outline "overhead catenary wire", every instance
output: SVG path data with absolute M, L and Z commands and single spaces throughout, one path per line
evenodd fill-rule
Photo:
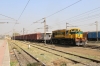
M 7 34 L 13 31 L 12 29 L 11 31 L 9 31 L 3 34 Z
M 95 10 L 100 9 L 100 7 L 95 8 L 93 9 L 80 14 L 69 18 L 65 20 L 71 20 L 70 19 L 72 20 L 73 19 L 81 16 L 84 15 L 92 13 L 93 15 L 93 10 L 95 13 Z M 85 21 L 90 18 L 90 17 L 91 16 L 87 17 Z M 65 22 L 65 21 L 64 19 L 63 21 L 60 22 Z M 79 19 L 83 21 L 82 22 L 84 21 L 81 19 Z M 92 14 L 91 18 L 93 16 Z M 75 22 L 74 19 L 73 22 Z M 78 19 L 77 21 L 79 21 Z M 98 14 L 97 15 L 98 17 Z M 95 16 L 96 16 L 96 15 L 95 14 Z M 66 21 L 67 22 L 69 21 Z
M 11 17 L 1 14 L 0 15 L 6 17 L 15 21 L 17 21 L 17 20 Z M 12 30 L 9 31 L 3 34 L 6 34 L 12 32 Z M 4 20 L 6 19 L 1 19 Z M 8 23 L 7 21 L 6 23 Z
M 83 20 L 81 19 L 81 21 L 79 21 L 77 20 L 77 23 L 79 23 L 79 22 L 84 22 L 84 21 L 87 21 L 91 19 L 92 20 L 100 17 L 100 15 L 98 15 L 94 17 L 91 17 L 91 18 L 85 18 L 85 20 Z M 71 24 L 75 24 L 76 22 L 75 21 L 71 22 Z M 79 26 L 79 25 L 76 25 L 76 26 Z M 73 22 L 74 22 L 74 23 Z M 62 25 L 63 25 L 63 24 Z
M 100 15 L 94 15 L 96 16 L 92 16 L 84 19 L 78 20 L 77 19 L 77 23 L 87 21 L 91 19 L 92 20 L 100 17 Z M 72 21 L 74 22 L 76 21 Z M 75 23 L 73 23 L 73 24 L 74 24 Z
M 13 30 L 16 24 L 17 22 L 18 24 L 18 22 L 25 10 L 30 1 L 31 0 L 28 0 L 28 1 L 24 8 L 19 17 L 14 25 Z
M 78 17 L 89 13 L 93 13 L 93 10 L 95 13 L 95 10 L 100 9 L 100 7 L 96 7 L 98 8 L 95 8 L 91 10 L 85 12 L 75 16 L 67 19 L 66 20 L 72 19 Z M 60 22 L 66 21 L 64 20 Z M 74 20 L 73 19 L 73 21 L 74 21 Z
M 95 10 L 100 9 L 100 7 L 96 7 L 98 8 L 95 8 L 86 12 L 83 13 L 76 16 L 72 17 L 72 19 L 78 17 L 89 13 L 93 13 L 93 10 L 95 13 Z M 86 21 L 92 18 L 98 18 L 100 16 L 97 14 L 90 16 L 80 19 L 82 22 L 85 21 Z M 80 21 L 78 19 L 75 21 Z M 75 22 L 74 19 L 73 22 Z M 70 17 L 70 19 L 71 19 L 71 18 Z M 85 20 L 84 21 L 84 19 L 85 19 Z
M 10 19 L 0 19 L 1 20 L 12 20 Z
M 77 18 L 84 15 L 86 15 L 92 13 L 93 14 L 93 12 L 95 12 L 96 10 L 100 9 L 100 7 L 97 7 L 93 9 L 92 10 L 86 11 L 87 12 L 81 13 L 81 14 L 69 18 L 62 21 L 61 22 L 65 22 L 65 20 L 67 20 L 66 22 L 75 22 L 75 20 L 72 21 L 72 19 Z M 79 20 L 78 19 L 76 19 L 77 23 L 79 22 L 79 20 L 82 20 L 82 22 L 87 21 L 91 17 L 93 16 L 94 17 L 94 15 L 90 16 L 84 18 L 84 19 L 83 18 L 79 18 Z M 98 16 L 98 14 L 95 14 L 95 17 L 97 15 Z M 97 19 L 98 17 L 96 17 Z M 86 18 L 86 19 L 85 18 Z M 85 19 L 85 20 L 84 20 Z M 60 22 L 59 22 L 60 23 Z
M 35 23 L 39 21 L 43 20 L 43 18 L 38 20 L 34 22 L 33 21 L 32 24 L 31 24 L 27 27 L 25 28 L 28 28 L 32 25 L 33 25 L 33 23 Z
M 67 8 L 68 8 L 80 2 L 81 1 L 83 0 L 78 0 L 78 1 L 62 9 L 50 15 L 45 17 L 46 18 L 48 18 L 64 10 Z M 41 19 L 34 22 L 37 22 L 41 20 L 43 20 L 43 18 Z M 33 23 L 30 25 L 29 25 L 30 27 Z
M 75 25 L 76 23 L 73 23 L 74 25 L 78 27 L 80 26 L 86 26 L 86 25 Z M 91 20 L 91 19 L 88 19 L 80 22 L 84 22 L 84 21 Z M 64 26 L 62 23 L 60 26 Z M 58 26 L 53 26 L 53 28 Z M 94 19 L 99 17 L 96 17 Z M 70 25 L 73 25 L 70 23 Z M 100 16 L 99 16 L 100 17 Z M 92 19 L 93 19 L 93 18 Z M 77 23 L 78 23 L 78 22 Z M 88 26 L 88 25 L 87 25 Z
M 81 20 L 83 22 L 88 20 L 89 19 L 94 17 L 95 19 L 95 15 L 97 19 L 99 16 L 98 14 L 97 14 L 90 16 L 78 19 L 72 21 L 72 18 L 73 19 L 81 16 L 84 15 L 92 13 L 93 15 L 93 11 L 94 12 L 99 9 L 100 9 L 100 7 L 97 7 L 93 9 L 80 14 L 69 18 L 65 20 L 68 20 L 68 21 L 65 22 L 74 22 L 77 21 L 78 24 L 79 20 Z M 62 21 L 61 22 L 64 22 L 66 21 L 64 20 Z M 69 21 L 70 19 L 71 21 Z M 97 18 L 97 16 L 98 16 L 98 17 Z M 84 21 L 84 19 L 85 19 L 85 20 Z M 60 23 L 60 22 L 59 22 L 59 23 Z
M 54 16 L 52 15 L 54 14 L 55 16 L 56 12 L 55 12 L 55 15 L 54 13 L 48 16 L 47 15 L 47 19 L 49 16 L 52 17 L 50 16 Z M 99 9 L 100 7 L 96 8 Z M 18 21 L 20 19 L 19 17 Z M 35 21 L 38 22 L 38 21 L 39 20 Z M 31 26 L 33 24 L 32 22 Z M 41 18 L 40 20 L 42 20 Z M 80 1 L 81 0 L 79 0 L 79 1 Z M 94 8 L 94 10 L 95 10 L 95 9 Z M 92 10 L 91 9 L 91 11 L 92 11 Z M 58 12 L 59 12 L 59 11 L 58 10 Z M 83 14 L 84 14 L 84 13 L 83 12 Z M 20 15 L 20 17 L 21 17 L 21 16 Z M 71 19 L 72 19 L 72 18 L 71 17 Z
M 17 20 L 18 22 L 21 17 L 26 8 L 30 1 L 31 0 L 28 0 L 28 1 L 22 12 Z
M 65 21 L 66 20 L 73 19 L 79 17 L 83 15 L 85 15 L 89 13 L 98 9 L 100 9 L 100 7 L 96 7 L 98 8 L 95 8 L 91 10 L 85 12 L 77 15 L 69 18 L 62 21 L 61 22 Z
M 26 5 L 20 15 L 18 19 L 17 19 L 15 24 L 14 25 L 12 30 L 10 31 L 6 33 L 8 33 L 12 31 L 13 31 L 14 28 L 17 23 L 18 25 L 18 22 L 26 8 L 30 1 L 31 0 L 28 0 L 28 1 Z M 9 18 L 11 17 L 6 16 Z M 5 16 L 5 15 L 4 14 L 4 16 Z M 13 18 L 12 17 L 12 19 L 13 19 Z
M 12 31 L 13 31 L 13 30 L 15 26 L 18 22 L 26 8 L 30 1 L 31 0 L 28 0 L 28 1 L 20 15 L 18 19 L 17 19 L 15 24 L 14 25 L 12 30 L 10 31 L 6 33 L 8 33 Z M 15 19 L 1 14 L 0 15 L 10 18 L 15 20 Z
M 64 10 L 67 8 L 68 8 L 80 2 L 81 1 L 83 0 L 78 0 L 78 1 L 62 9 L 46 17 L 44 18 L 48 18 Z
M 100 13 L 93 15 L 82 18 L 74 20 L 69 21 L 71 22 L 75 22 L 76 20 L 77 23 L 81 21 L 87 20 L 93 18 L 97 17 L 95 18 L 100 17 Z
M 17 20 L 13 18 L 2 14 L 0 14 L 0 15 L 11 19 L 16 21 Z
M 93 23 L 87 23 L 89 24 L 77 25 L 78 26 L 85 26 L 95 24 Z
M 90 23 L 90 24 L 78 25 L 80 27 L 85 28 L 85 32 L 87 28 L 92 26 L 93 27 L 94 26 L 95 28 L 95 23 Z M 95 29 L 90 30 L 93 31 L 95 31 Z

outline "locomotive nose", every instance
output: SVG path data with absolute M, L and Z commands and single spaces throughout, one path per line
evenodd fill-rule
M 78 34 L 78 37 L 80 37 L 80 34 Z
M 81 34 L 76 34 L 76 38 L 82 38 L 84 36 Z

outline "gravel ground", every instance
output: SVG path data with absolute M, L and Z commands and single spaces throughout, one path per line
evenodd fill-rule
M 19 66 L 19 61 L 18 63 L 17 59 L 15 55 L 9 42 L 8 43 L 9 48 L 10 60 L 10 65 L 13 66 Z

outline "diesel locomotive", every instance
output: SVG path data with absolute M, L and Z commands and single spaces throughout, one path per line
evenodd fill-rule
M 67 30 L 65 29 L 52 31 L 52 39 L 51 37 L 52 42 L 58 44 L 58 43 L 62 44 L 66 44 L 77 45 L 85 45 L 86 40 L 84 36 L 83 38 L 83 32 L 78 28 L 72 28 L 74 29 Z

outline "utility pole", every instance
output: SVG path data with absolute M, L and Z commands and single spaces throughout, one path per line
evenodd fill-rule
M 96 33 L 97 39 L 98 42 L 98 22 L 96 20 L 95 24 L 96 22 L 96 29 L 97 35 Z
M 67 25 L 69 23 L 66 23 L 66 29 L 66 31 L 68 26 Z
M 46 19 L 44 17 L 44 34 L 45 46 L 46 44 Z
M 13 40 L 15 40 L 15 29 L 13 29 Z
M 48 31 L 48 25 L 46 25 L 46 31 Z
M 23 41 L 24 39 L 24 34 L 25 28 L 23 28 Z

